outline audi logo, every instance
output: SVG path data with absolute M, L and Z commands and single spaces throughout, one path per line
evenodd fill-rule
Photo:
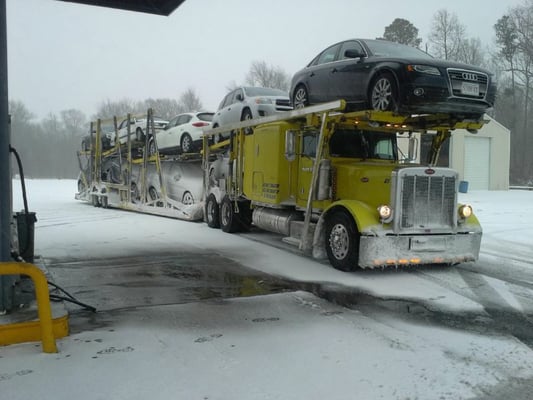
M 462 78 L 465 80 L 473 81 L 477 81 L 478 80 L 478 76 L 474 73 L 470 73 L 464 72 L 462 74 Z

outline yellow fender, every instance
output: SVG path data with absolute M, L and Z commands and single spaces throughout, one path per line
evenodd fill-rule
M 334 208 L 342 207 L 348 211 L 352 216 L 356 224 L 358 231 L 361 232 L 367 228 L 373 226 L 381 224 L 377 210 L 371 207 L 367 204 L 357 200 L 341 200 L 331 204 L 328 208 L 324 210 L 324 217 Z

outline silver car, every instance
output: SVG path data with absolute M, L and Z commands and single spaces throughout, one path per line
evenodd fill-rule
M 288 92 L 277 89 L 257 87 L 240 87 L 230 92 L 225 96 L 213 118 L 212 123 L 213 128 L 220 127 L 249 119 L 253 119 L 272 115 L 278 112 L 288 111 L 292 109 Z

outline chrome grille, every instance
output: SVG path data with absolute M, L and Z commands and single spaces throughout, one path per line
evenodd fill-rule
M 453 96 L 457 97 L 473 99 L 484 99 L 486 95 L 489 82 L 489 78 L 487 74 L 481 72 L 475 71 L 455 69 L 447 69 Z M 477 93 L 472 93 L 472 87 L 477 87 L 478 87 Z
M 419 230 L 424 231 L 444 228 L 449 229 L 454 227 L 456 184 L 456 178 L 452 176 L 418 175 L 408 175 L 402 177 L 402 188 L 400 198 L 401 203 L 400 230 L 406 230 L 415 231 Z
M 281 111 L 287 111 L 292 109 L 292 107 L 289 99 L 276 99 L 276 110 Z

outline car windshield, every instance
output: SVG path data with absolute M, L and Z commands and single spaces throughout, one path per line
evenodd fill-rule
M 413 58 L 427 58 L 429 59 L 434 58 L 420 49 L 414 47 L 386 41 L 378 40 L 369 40 L 364 42 L 370 50 L 373 56 L 380 57 L 390 57 Z
M 247 96 L 251 97 L 262 96 L 283 96 L 287 97 L 288 93 L 278 89 L 269 88 L 253 87 L 248 87 L 243 89 L 245 90 Z
M 200 113 L 198 115 L 197 113 L 197 118 L 202 121 L 206 121 L 208 122 L 212 121 L 214 113 Z

